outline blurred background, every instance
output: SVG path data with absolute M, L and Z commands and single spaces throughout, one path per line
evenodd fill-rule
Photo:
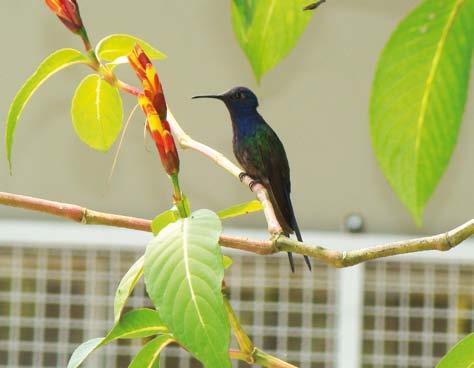
M 81 12 L 93 43 L 111 33 L 129 33 L 145 39 L 169 56 L 157 65 L 170 108 L 188 134 L 232 158 L 230 117 L 222 104 L 212 101 L 191 101 L 192 95 L 220 92 L 237 85 L 247 85 L 260 97 L 260 111 L 284 141 L 292 169 L 293 203 L 305 238 L 335 248 L 348 249 L 415 234 L 440 233 L 472 218 L 474 171 L 474 105 L 471 94 L 452 161 L 427 207 L 424 226 L 418 229 L 383 177 L 371 149 L 367 108 L 377 58 L 395 25 L 419 2 L 412 0 L 382 2 L 375 0 L 329 1 L 318 9 L 293 52 L 257 85 L 249 65 L 234 36 L 230 22 L 230 1 L 201 0 L 192 2 L 145 0 L 126 2 L 80 0 Z M 290 275 L 285 255 L 264 258 L 238 253 L 229 277 L 233 302 L 259 345 L 303 367 L 431 367 L 459 337 L 474 329 L 474 276 L 472 242 L 457 248 L 452 255 L 436 254 L 425 259 L 405 257 L 341 271 L 318 265 L 311 275 L 299 268 L 296 275 Z M 63 367 L 68 354 L 81 341 L 102 334 L 111 322 L 111 296 L 120 276 L 144 248 L 148 235 L 54 222 L 47 216 L 0 206 L 0 367 Z M 0 172 L 0 190 L 78 204 L 101 211 L 150 218 L 169 206 L 171 191 L 151 141 L 143 142 L 143 120 L 137 114 L 129 127 L 113 178 L 107 182 L 116 146 L 106 155 L 91 150 L 76 138 L 69 113 L 71 99 L 76 85 L 89 71 L 76 66 L 57 75 L 33 97 L 18 125 L 13 152 L 13 176 L 8 175 L 6 159 Z M 42 1 L 0 1 L 0 29 L 3 51 L 0 72 L 0 114 L 5 117 L 15 93 L 44 57 L 58 48 L 82 46 L 45 7 Z M 194 151 L 181 152 L 182 186 L 195 208 L 218 210 L 253 198 L 251 193 L 227 173 Z M 261 213 L 225 222 L 226 231 L 245 234 L 252 229 L 264 238 L 265 223 Z M 368 235 L 350 236 L 337 233 L 343 228 L 344 218 L 353 212 L 362 215 Z M 127 366 L 126 356 L 138 346 L 112 347 L 106 358 L 95 366 Z M 194 365 L 177 353 L 169 355 L 165 367 L 184 367 Z M 136 79 L 125 67 L 118 73 L 135 85 Z M 134 99 L 125 96 L 125 115 L 135 105 Z M 132 305 L 141 306 L 146 301 L 138 290 Z M 348 309 L 346 290 L 354 297 Z

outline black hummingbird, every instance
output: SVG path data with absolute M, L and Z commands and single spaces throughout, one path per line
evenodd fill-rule
M 256 95 L 249 89 L 245 87 L 236 87 L 220 95 L 212 95 L 196 96 L 192 98 L 212 98 L 222 100 L 229 111 L 233 128 L 233 149 L 235 156 L 247 175 L 253 180 L 262 184 L 267 189 L 278 220 L 286 236 L 294 232 L 298 240 L 302 242 L 302 237 L 296 220 L 290 196 L 291 189 L 290 172 L 287 156 L 283 144 L 273 130 L 258 112 L 257 108 L 259 104 Z M 292 253 L 288 253 L 291 269 L 295 271 Z M 308 257 L 304 256 L 307 266 L 311 271 L 311 264 Z

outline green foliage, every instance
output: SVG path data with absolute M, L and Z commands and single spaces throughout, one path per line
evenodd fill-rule
M 93 148 L 102 151 L 107 151 L 115 141 L 121 129 L 123 115 L 122 100 L 118 89 L 112 86 L 97 75 L 93 74 L 86 77 L 80 84 L 77 89 L 73 98 L 71 112 L 74 127 L 77 134 L 82 141 Z
M 129 368 L 141 368 L 145 367 L 150 368 L 159 368 L 160 364 L 159 360 L 161 352 L 166 346 L 174 341 L 173 337 L 170 335 L 161 335 L 152 340 L 145 345 L 138 353 L 133 360 L 129 366 Z
M 426 0 L 402 21 L 391 37 L 380 58 L 375 77 L 370 107 L 371 129 L 374 150 L 383 172 L 397 195 L 410 211 L 417 223 L 421 224 L 424 209 L 445 170 L 454 149 L 465 106 L 474 41 L 474 0 Z
M 89 64 L 89 59 L 80 52 L 74 49 L 61 49 L 48 56 L 40 65 L 33 75 L 27 81 L 17 93 L 10 107 L 7 119 L 6 136 L 6 152 L 11 172 L 12 166 L 12 149 L 15 131 L 18 119 L 27 103 L 35 91 L 50 77 L 57 72 L 69 66 L 82 63 Z
M 93 351 L 99 347 L 103 340 L 103 338 L 94 338 L 83 343 L 77 347 L 71 356 L 68 363 L 67 368 L 76 368 L 80 366 L 84 361 Z
M 148 244 L 145 255 L 144 276 L 148 294 L 159 311 L 161 317 L 179 343 L 189 351 L 207 367 L 230 367 L 228 352 L 230 336 L 230 328 L 223 302 L 221 287 L 224 273 L 223 262 L 218 241 L 221 231 L 221 223 L 216 214 L 208 210 L 199 210 L 187 218 L 181 219 L 168 225 Z
M 130 312 L 123 316 L 121 320 L 115 324 L 105 338 L 94 338 L 80 345 L 73 353 L 68 362 L 67 368 L 78 368 L 92 352 L 98 348 L 118 339 L 126 339 L 139 338 L 168 333 L 168 329 L 164 325 L 160 317 L 158 312 L 150 309 L 138 309 Z
M 232 258 L 229 257 L 224 255 L 223 258 L 223 265 L 224 269 L 228 269 L 231 265 L 232 267 L 233 262 Z
M 163 229 L 169 224 L 178 220 L 179 218 L 179 214 L 177 210 L 173 208 L 172 209 L 165 211 L 154 218 L 151 225 L 152 231 L 155 236 Z
M 154 48 L 148 43 L 134 36 L 123 34 L 113 34 L 102 39 L 98 44 L 96 48 L 96 54 L 100 60 L 109 61 L 117 64 L 129 62 L 126 58 L 130 53 L 137 42 L 142 48 L 151 60 L 158 60 L 165 59 L 166 55 Z
M 143 273 L 144 256 L 142 256 L 133 264 L 124 276 L 120 282 L 117 288 L 114 301 L 114 321 L 117 322 L 119 321 L 121 314 L 129 297 Z
M 232 22 L 237 39 L 250 62 L 258 83 L 264 74 L 271 69 L 292 50 L 311 18 L 312 13 L 303 11 L 303 7 L 307 4 L 308 0 L 281 1 L 275 0 L 232 0 Z
M 262 210 L 262 206 L 259 200 L 253 200 L 251 201 L 235 205 L 226 209 L 222 210 L 217 213 L 220 219 L 225 219 L 245 215 L 250 213 L 257 212 Z
M 72 354 L 67 366 L 67 368 L 78 368 L 94 350 L 115 340 L 120 339 L 132 339 L 168 333 L 168 329 L 163 325 L 158 312 L 151 309 L 144 309 L 137 309 L 127 313 L 120 321 L 115 324 L 106 337 L 99 337 L 85 342 L 77 347 Z
M 435 368 L 472 368 L 474 365 L 474 333 L 472 333 L 466 337 L 456 344 L 442 359 Z
M 161 320 L 160 315 L 157 311 L 150 309 L 142 308 L 144 309 L 136 309 L 129 312 L 122 317 L 118 323 L 117 322 L 104 339 L 101 345 L 104 345 L 116 339 L 126 339 L 141 338 L 151 336 L 162 333 L 168 333 L 168 329 Z

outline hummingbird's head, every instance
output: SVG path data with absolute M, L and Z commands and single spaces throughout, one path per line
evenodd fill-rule
M 249 89 L 245 87 L 236 87 L 220 95 L 212 95 L 194 96 L 193 99 L 198 98 L 211 98 L 218 99 L 224 102 L 231 113 L 242 113 L 246 112 L 253 111 L 258 107 L 258 100 L 255 94 Z

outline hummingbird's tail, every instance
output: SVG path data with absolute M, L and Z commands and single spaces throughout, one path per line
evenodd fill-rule
M 286 221 L 291 228 L 294 232 L 296 236 L 298 241 L 303 242 L 303 241 L 296 218 L 290 197 L 289 192 L 285 192 L 286 205 L 288 210 L 288 216 Z M 304 259 L 307 266 L 310 271 L 312 270 L 311 262 L 308 256 L 304 255 Z M 294 273 L 294 266 L 293 257 L 290 251 L 288 254 L 291 268 Z
M 295 271 L 295 268 L 294 263 L 293 256 L 292 252 L 288 252 L 287 254 L 288 254 L 289 261 L 292 273 L 296 272 Z
M 298 241 L 303 242 L 303 240 L 298 226 L 296 220 L 295 220 L 293 225 L 296 236 Z M 312 270 L 311 262 L 310 261 L 308 256 L 306 255 L 304 255 L 304 259 L 307 266 L 310 271 Z M 290 262 L 291 264 L 292 257 L 290 257 Z

